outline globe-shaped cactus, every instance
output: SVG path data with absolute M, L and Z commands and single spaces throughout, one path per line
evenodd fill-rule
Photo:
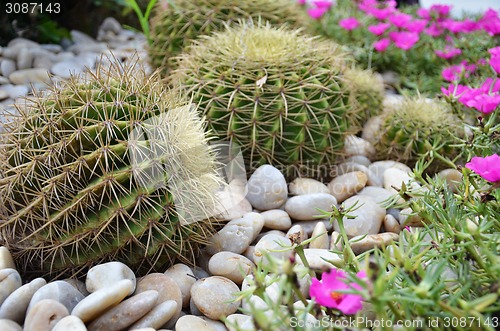
M 213 230 L 213 224 L 210 220 L 216 198 L 215 193 L 221 182 L 217 174 L 215 158 L 206 141 L 202 123 L 196 110 L 181 97 L 166 90 L 157 73 L 148 77 L 140 67 L 112 62 L 109 67 L 103 65 L 82 77 L 75 77 L 32 99 L 25 108 L 19 107 L 20 115 L 7 125 L 0 144 L 1 161 L 0 174 L 0 244 L 10 248 L 19 269 L 27 276 L 49 275 L 54 276 L 79 275 L 93 265 L 110 260 L 122 261 L 141 274 L 152 269 L 164 267 L 177 259 L 187 262 L 192 261 L 198 245 L 204 243 Z
M 173 57 L 177 56 L 184 48 L 201 35 L 207 35 L 215 31 L 224 30 L 224 24 L 235 22 L 241 19 L 261 20 L 277 26 L 287 24 L 296 28 L 304 26 L 308 20 L 302 9 L 295 2 L 287 0 L 175 0 L 171 2 L 163 1 L 156 6 L 151 19 L 151 44 L 149 48 L 150 59 L 153 67 L 161 68 L 163 75 L 167 75 L 174 65 Z
M 421 156 L 430 152 L 454 159 L 459 153 L 458 142 L 457 138 L 464 138 L 464 127 L 462 121 L 452 113 L 451 108 L 446 103 L 420 97 L 413 97 L 404 99 L 386 108 L 382 114 L 373 118 L 367 123 L 363 132 L 363 137 L 372 143 L 376 150 L 378 159 L 392 159 L 400 161 L 413 167 Z M 436 159 L 427 170 L 434 171 L 446 166 L 440 160 Z
M 289 176 L 299 175 L 322 176 L 342 153 L 344 137 L 353 130 L 350 126 L 351 118 L 359 118 L 360 108 L 350 101 L 349 85 L 345 81 L 344 72 L 353 64 L 338 44 L 305 35 L 301 31 L 261 24 L 242 23 L 202 38 L 179 58 L 179 67 L 171 74 L 172 82 L 176 82 L 193 97 L 193 101 L 199 104 L 199 109 L 207 119 L 210 134 L 222 140 L 227 140 L 240 146 L 247 165 L 251 171 L 265 162 L 278 167 Z

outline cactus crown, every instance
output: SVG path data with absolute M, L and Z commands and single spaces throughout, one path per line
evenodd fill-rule
M 215 157 L 207 145 L 199 115 L 182 97 L 166 90 L 157 73 L 148 76 L 137 64 L 125 65 L 112 60 L 109 66 L 103 64 L 83 77 L 75 77 L 46 93 L 34 97 L 24 109 L 19 106 L 19 116 L 8 125 L 0 144 L 0 151 L 5 157 L 1 160 L 0 197 L 0 242 L 11 249 L 22 271 L 35 274 L 77 275 L 93 265 L 108 260 L 119 260 L 131 266 L 139 273 L 164 266 L 179 258 L 185 261 L 192 261 L 197 245 L 204 242 L 213 230 L 213 224 L 206 220 L 214 210 L 215 192 L 221 183 L 216 171 Z

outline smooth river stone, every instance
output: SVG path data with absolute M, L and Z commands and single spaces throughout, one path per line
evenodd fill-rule
M 249 274 L 255 266 L 254 263 L 247 258 L 241 255 L 230 252 L 219 252 L 211 257 L 208 267 L 210 272 L 212 275 L 221 276 L 225 277 L 231 280 L 237 284 L 241 284 L 245 276 Z
M 182 307 L 183 301 L 182 294 L 181 290 L 176 282 L 170 277 L 165 274 L 159 273 L 152 273 L 138 279 L 135 295 L 149 290 L 153 290 L 157 291 L 159 295 L 158 299 L 157 304 L 167 301 L 171 300 L 175 301 L 177 305 L 176 310 L 171 320 L 176 320 L 180 315 Z
M 329 240 L 327 232 L 325 225 L 321 222 L 318 222 L 315 227 L 311 236 L 311 240 L 309 244 L 309 248 L 324 249 L 328 249 L 329 247 Z
M 130 295 L 135 291 L 136 279 L 133 271 L 127 266 L 123 263 L 115 261 L 111 262 L 100 264 L 93 267 L 88 271 L 85 282 L 87 290 L 90 294 L 96 291 L 110 286 L 122 280 L 127 279 L 131 281 L 134 286 L 128 295 Z
M 128 327 L 137 321 L 153 309 L 157 302 L 159 296 L 157 291 L 152 290 L 139 293 L 120 303 L 116 306 L 108 310 L 92 322 L 88 327 L 88 331 L 118 331 Z
M 288 199 L 285 205 L 285 210 L 292 219 L 302 221 L 308 221 L 317 219 L 322 216 L 324 217 L 318 209 L 329 212 L 333 210 L 331 205 L 337 205 L 337 201 L 333 195 L 325 193 L 314 193 L 312 194 L 308 194 L 296 196 L 292 197 Z
M 333 228 L 332 222 L 328 219 L 320 219 L 316 221 L 307 221 L 295 222 L 294 225 L 300 225 L 303 229 L 306 235 L 310 237 L 315 227 L 317 222 L 321 222 L 324 223 L 325 227 L 326 227 L 327 231 L 331 231 Z
M 94 319 L 107 309 L 120 303 L 124 298 L 128 296 L 134 285 L 129 279 L 124 279 L 114 284 L 94 292 L 79 302 L 72 311 L 71 314 L 80 318 L 84 322 L 88 322 Z
M 330 269 L 334 267 L 342 267 L 344 263 L 343 259 L 338 255 L 334 253 L 324 249 L 317 249 L 305 248 L 304 253 L 305 257 L 310 267 L 314 269 Z M 297 254 L 295 258 L 297 263 L 303 265 L 303 262 Z
M 54 326 L 63 318 L 69 315 L 67 308 L 59 302 L 51 299 L 45 299 L 37 302 L 28 313 L 25 321 L 23 331 L 51 331 Z
M 21 326 L 17 323 L 13 321 L 6 319 L 0 319 L 0 330 L 5 331 L 23 331 Z
M 350 217 L 344 216 L 343 221 L 346 232 L 348 236 L 352 237 L 367 234 L 375 234 L 379 233 L 383 220 L 386 214 L 386 210 L 377 204 L 369 197 L 356 195 L 346 200 L 343 204 L 345 210 L 346 210 L 352 207 L 356 209 L 347 213 Z M 334 228 L 337 232 L 341 232 L 338 223 L 335 219 L 333 223 Z
M 394 168 L 388 168 L 384 173 L 384 188 L 395 194 L 401 189 L 403 182 L 407 188 L 418 188 L 421 186 L 413 180 L 408 173 L 400 169 Z
M 350 240 L 350 245 L 352 249 L 355 254 L 360 254 L 369 250 L 373 248 L 378 247 L 386 246 L 395 241 L 399 239 L 399 235 L 394 233 L 389 232 L 379 233 L 380 234 L 369 235 L 365 236 L 362 240 L 357 240 L 361 238 L 355 237 Z
M 329 193 L 328 187 L 320 181 L 314 179 L 308 178 L 296 178 L 291 182 L 289 184 L 289 193 L 292 195 L 299 195 L 315 193 Z
M 256 330 L 255 325 L 254 325 L 252 316 L 247 315 L 243 314 L 232 314 L 227 317 L 225 324 L 229 331 L 233 331 L 246 330 L 251 331 Z
M 353 162 L 344 162 L 334 167 L 333 171 L 331 172 L 333 177 L 338 177 L 351 172 L 360 171 L 364 173 L 368 176 L 369 171 L 367 167 L 363 165 Z
M 356 171 L 354 172 L 350 172 L 335 178 L 328 184 L 328 186 L 331 195 L 335 197 L 338 203 L 342 202 L 348 198 L 354 195 L 366 185 L 368 178 L 366 174 L 360 171 Z
M 277 230 L 282 230 L 286 231 L 290 228 L 292 223 L 290 217 L 286 211 L 279 209 L 270 210 L 259 213 L 264 219 L 264 227 Z
M 176 324 L 175 327 L 175 331 L 216 331 L 211 325 L 201 318 L 196 316 L 190 315 L 185 315 L 178 319 Z
M 387 214 L 384 218 L 383 223 L 385 231 L 399 234 L 401 230 L 401 227 L 398 221 L 395 217 L 389 214 Z
M 78 317 L 71 315 L 70 315 L 63 318 L 57 322 L 57 323 L 51 331 L 87 331 L 87 329 L 85 325 Z
M 42 68 L 32 68 L 28 69 L 19 70 L 15 71 L 9 75 L 9 80 L 14 84 L 18 85 L 34 83 L 50 83 L 50 78 L 49 74 L 47 70 Z
M 369 171 L 368 186 L 376 186 L 383 187 L 384 181 L 384 174 L 387 169 L 392 168 L 396 168 L 402 170 L 407 173 L 411 172 L 411 169 L 406 165 L 400 162 L 389 160 L 385 160 L 379 161 L 373 163 L 368 167 Z
M 33 280 L 29 283 L 22 286 L 16 290 L 10 295 L 7 298 L 4 302 L 0 307 L 0 318 L 12 320 L 20 324 L 23 324 L 26 314 L 28 306 L 35 292 L 43 286 L 47 284 L 44 278 L 38 278 Z
M 424 225 L 424 220 L 417 214 L 415 214 L 411 208 L 406 208 L 400 211 L 399 222 L 402 228 L 403 227 L 408 226 L 423 227 Z
M 0 248 L 0 270 L 3 269 L 16 269 L 12 256 L 10 252 L 6 247 L 2 246 Z
M 291 255 L 291 249 L 292 244 L 290 240 L 284 236 L 273 234 L 267 234 L 259 240 L 259 241 L 255 246 L 255 250 L 253 256 L 253 260 L 256 265 L 261 261 L 264 266 L 269 262 L 269 258 L 265 257 L 268 255 L 276 259 L 284 259 Z
M 216 276 L 212 276 L 204 279 L 197 280 L 191 289 L 191 298 L 198 309 L 207 317 L 216 320 L 227 316 L 236 312 L 240 305 L 241 301 L 237 299 L 240 289 L 235 283 L 224 277 Z
M 156 306 L 139 320 L 129 327 L 130 330 L 145 328 L 159 329 L 165 324 L 173 317 L 177 310 L 177 303 L 173 300 L 168 300 L 161 303 Z
M 370 142 L 366 140 L 353 135 L 349 135 L 345 138 L 344 147 L 344 151 L 346 156 L 362 155 L 372 159 L 376 153 L 376 150 Z
M 258 213 L 251 212 L 246 214 L 241 218 L 233 220 L 229 222 L 209 240 L 209 244 L 207 246 L 207 252 L 212 255 L 222 251 L 229 251 L 238 254 L 243 253 L 257 236 L 264 224 L 264 218 Z
M 248 192 L 246 197 L 253 207 L 262 211 L 273 209 L 277 209 L 286 201 L 288 194 L 288 190 L 286 181 L 282 173 L 274 167 L 270 165 L 262 165 L 251 175 L 247 183 Z
M 191 286 L 193 285 L 196 280 L 196 278 L 191 268 L 184 264 L 179 263 L 172 266 L 166 270 L 164 274 L 169 277 L 175 282 L 176 282 L 181 292 L 182 298 L 182 307 L 188 307 L 189 303 Z
M 394 193 L 384 188 L 375 186 L 367 186 L 360 190 L 357 194 L 357 195 L 361 195 L 369 197 L 375 201 L 380 207 L 385 208 L 385 204 L 393 197 Z
M 35 304 L 40 301 L 44 299 L 51 299 L 59 302 L 65 306 L 70 313 L 76 305 L 84 298 L 83 294 L 79 292 L 76 288 L 64 281 L 55 281 L 43 286 L 35 292 L 31 300 L 27 310 L 28 313 Z
M 19 288 L 20 288 L 22 284 L 22 280 L 19 274 L 15 269 L 8 268 L 0 270 L 0 306 L 7 299 L 9 295 Z
M 445 179 L 446 183 L 451 190 L 455 193 L 458 193 L 460 184 L 462 183 L 463 177 L 462 173 L 456 169 L 444 169 L 437 174 L 437 176 L 442 178 Z
M 219 331 L 228 331 L 224 324 L 220 321 L 216 321 L 206 317 L 207 316 L 200 316 L 199 318 L 203 319 L 204 321 L 208 323 L 208 325 L 212 327 L 214 330 Z

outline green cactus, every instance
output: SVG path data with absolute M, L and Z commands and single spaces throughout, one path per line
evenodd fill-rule
M 270 25 L 241 23 L 241 25 L 204 37 L 181 56 L 179 66 L 172 74 L 172 81 L 176 82 L 192 96 L 207 120 L 210 133 L 218 139 L 227 140 L 240 146 L 249 171 L 265 163 L 278 166 L 289 176 L 304 174 L 315 176 L 324 171 L 342 155 L 344 135 L 352 133 L 349 124 L 351 118 L 357 118 L 359 110 L 348 103 L 349 93 L 342 77 L 343 71 L 352 64 L 339 45 L 303 34 L 298 30 L 289 30 L 283 27 L 277 28 Z
M 214 229 L 210 218 L 216 199 L 215 191 L 221 184 L 213 151 L 209 149 L 198 112 L 182 98 L 166 90 L 157 73 L 149 76 L 138 65 L 126 65 L 113 62 L 108 66 L 103 64 L 94 71 L 87 72 L 85 77 L 74 77 L 46 94 L 36 96 L 25 109 L 19 107 L 20 115 L 8 124 L 0 142 L 0 153 L 5 156 L 0 165 L 0 223 L 0 244 L 8 247 L 13 254 L 19 269 L 27 276 L 49 275 L 57 277 L 71 275 L 77 276 L 95 264 L 111 260 L 123 261 L 139 274 L 168 265 L 177 259 L 187 262 L 192 261 L 198 245 L 203 244 Z
M 435 153 L 452 159 L 458 157 L 459 149 L 453 145 L 458 143 L 457 138 L 464 136 L 464 128 L 463 124 L 446 103 L 421 97 L 404 98 L 400 103 L 396 103 L 389 107 L 369 125 L 376 124 L 376 128 L 364 129 L 363 137 L 372 143 L 377 151 L 377 159 L 392 159 L 400 161 L 411 166 L 415 165 L 420 156 L 432 150 Z M 428 170 L 436 171 L 445 165 L 437 159 Z M 378 132 L 372 135 L 367 132 Z
M 240 19 L 247 19 L 267 21 L 274 25 L 280 26 L 286 23 L 296 28 L 305 26 L 308 21 L 304 12 L 295 2 L 287 0 L 174 0 L 171 5 L 167 2 L 161 2 L 156 6 L 151 19 L 151 43 L 149 49 L 149 56 L 153 67 L 161 68 L 163 76 L 166 77 L 175 64 L 173 57 L 177 56 L 191 41 L 196 39 L 201 35 L 207 35 L 215 31 L 223 30 L 226 23 L 236 22 Z

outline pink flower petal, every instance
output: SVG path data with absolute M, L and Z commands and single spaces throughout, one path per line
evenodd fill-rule
M 465 166 L 469 169 L 477 173 L 483 178 L 488 181 L 495 183 L 500 181 L 500 157 L 498 154 L 494 154 L 486 157 L 480 157 L 476 156 L 472 158 L 470 162 L 468 162 Z
M 383 52 L 387 49 L 391 42 L 390 39 L 386 38 L 384 38 L 377 41 L 373 44 L 374 49 L 379 52 Z
M 350 31 L 355 29 L 360 26 L 360 24 L 358 20 L 354 17 L 348 17 L 350 18 L 346 18 L 339 21 L 339 25 L 346 30 Z
M 311 8 L 307 10 L 307 14 L 313 19 L 318 20 L 328 11 L 328 8 L 322 7 L 318 8 Z
M 368 26 L 368 31 L 378 36 L 383 34 L 390 26 L 390 24 L 388 23 L 379 23 L 379 24 Z
M 320 8 L 325 8 L 329 9 L 332 6 L 333 2 L 334 1 L 326 0 L 317 0 L 312 2 L 315 7 Z

